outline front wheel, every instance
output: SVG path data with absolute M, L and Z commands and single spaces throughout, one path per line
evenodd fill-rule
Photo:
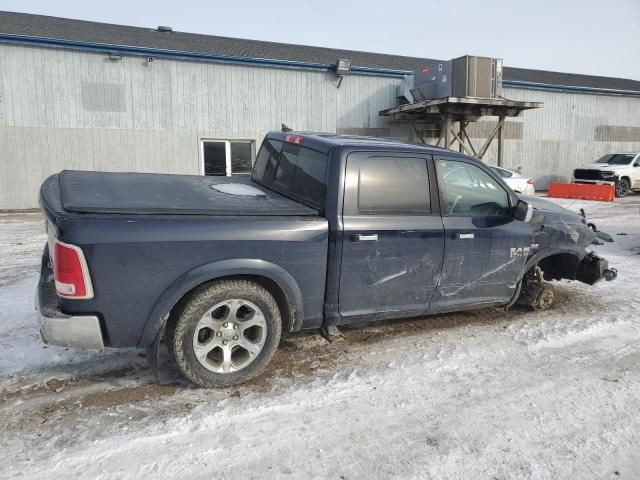
M 544 281 L 543 273 L 539 266 L 536 265 L 527 272 L 522 281 L 522 286 L 517 303 L 526 306 L 535 310 L 545 310 L 549 308 L 553 305 L 555 298 L 553 287 Z
M 280 340 L 282 325 L 280 313 L 273 296 L 264 288 L 256 283 L 244 280 L 224 280 L 201 287 L 195 291 L 179 306 L 167 328 L 167 340 L 180 370 L 192 382 L 203 387 L 223 387 L 242 383 L 259 374 L 274 355 Z
M 629 193 L 630 189 L 630 183 L 628 179 L 623 178 L 618 181 L 616 185 L 616 197 L 623 197 L 625 196 Z

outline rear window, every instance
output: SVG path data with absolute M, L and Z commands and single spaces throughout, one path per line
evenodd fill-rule
M 252 174 L 252 179 L 262 183 L 264 177 L 272 178 L 279 159 L 280 151 L 282 147 L 282 141 L 270 139 L 265 139 L 261 147 L 255 162 Z
M 327 154 L 303 146 L 266 139 L 258 155 L 254 169 L 252 179 L 276 191 L 313 207 L 323 208 L 326 194 L 326 182 Z

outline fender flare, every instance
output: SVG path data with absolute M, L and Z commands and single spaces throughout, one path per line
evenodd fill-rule
M 214 262 L 200 266 L 182 275 L 169 286 L 160 296 L 156 302 L 149 316 L 137 345 L 142 348 L 146 348 L 156 341 L 165 324 L 167 315 L 182 297 L 197 286 L 209 281 L 224 277 L 239 275 L 252 275 L 266 278 L 276 283 L 283 291 L 291 307 L 291 314 L 293 318 L 291 331 L 300 330 L 304 316 L 304 309 L 302 293 L 294 278 L 282 267 L 260 259 L 231 259 Z

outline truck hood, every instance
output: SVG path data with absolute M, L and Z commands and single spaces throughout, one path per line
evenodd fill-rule
M 531 222 L 534 232 L 534 241 L 542 247 L 550 246 L 577 245 L 585 247 L 593 243 L 599 235 L 589 225 L 586 219 L 582 216 L 543 198 L 521 196 L 522 200 L 526 201 L 534 207 L 534 214 Z
M 594 164 L 590 164 L 579 167 L 577 168 L 582 169 L 588 169 L 606 171 L 614 171 L 617 169 L 626 167 L 628 165 L 611 165 L 603 163 L 596 163 Z
M 555 203 L 545 199 L 539 197 L 529 196 L 524 196 L 520 195 L 519 197 L 524 201 L 532 205 L 534 208 L 536 210 L 543 213 L 551 213 L 568 216 L 570 218 L 576 217 L 574 220 L 579 221 L 583 218 L 581 216 Z
M 65 212 L 80 213 L 131 214 L 149 215 L 153 214 L 186 215 L 273 216 L 297 216 L 318 215 L 318 211 L 269 190 L 251 181 L 247 176 L 217 177 L 139 173 L 121 173 L 78 171 L 63 171 L 48 178 L 42 185 L 40 199 L 44 208 L 55 214 Z

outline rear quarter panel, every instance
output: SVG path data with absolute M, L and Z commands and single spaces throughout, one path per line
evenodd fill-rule
M 194 269 L 219 261 L 234 259 L 256 259 L 274 264 L 284 269 L 296 281 L 304 302 L 304 328 L 318 326 L 322 319 L 327 258 L 327 221 L 319 217 L 239 217 L 171 216 L 77 215 L 56 218 L 60 240 L 81 246 L 87 259 L 95 292 L 92 300 L 60 300 L 62 310 L 70 314 L 91 312 L 98 313 L 102 318 L 108 344 L 115 347 L 139 346 L 144 328 L 154 307 L 169 288 L 178 279 Z

